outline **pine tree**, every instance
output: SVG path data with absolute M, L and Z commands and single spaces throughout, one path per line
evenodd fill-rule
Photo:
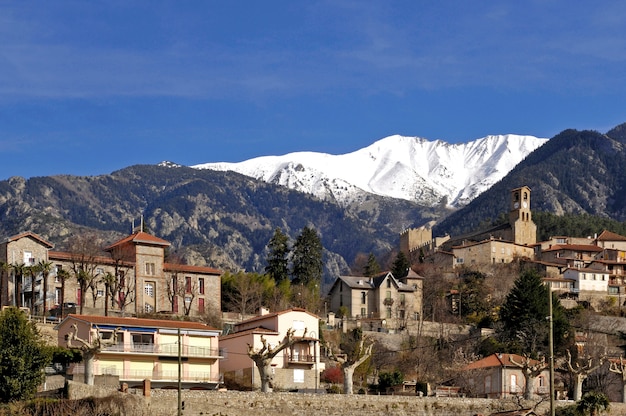
M 370 277 L 377 275 L 381 270 L 376 258 L 373 253 L 370 253 L 368 257 L 367 263 L 364 269 L 364 272 L 365 276 Z
M 293 282 L 296 284 L 308 285 L 321 283 L 323 271 L 323 263 L 322 259 L 323 249 L 321 241 L 318 235 L 314 229 L 305 226 L 301 233 L 297 238 L 294 244 L 292 252 L 292 270 Z
M 44 368 L 50 361 L 51 350 L 45 346 L 33 322 L 29 322 L 25 313 L 16 308 L 8 308 L 0 312 L 0 402 L 10 402 L 29 398 L 33 396 L 44 379 Z
M 267 256 L 267 265 L 265 269 L 265 273 L 270 275 L 277 283 L 289 278 L 289 260 L 288 258 L 290 250 L 288 242 L 288 236 L 284 234 L 280 228 L 276 228 L 272 237 L 267 244 L 268 255 Z
M 509 345 L 509 352 L 521 353 L 532 355 L 548 355 L 549 320 L 549 306 L 548 302 L 550 298 L 548 287 L 544 285 L 536 271 L 528 270 L 522 273 L 507 296 L 501 308 L 500 313 L 501 328 L 499 332 L 500 339 Z M 553 328 L 555 349 L 562 349 L 567 341 L 567 336 L 569 332 L 569 324 L 565 312 L 558 299 L 553 293 L 551 300 L 553 312 Z
M 395 278 L 401 278 L 406 277 L 411 266 L 410 262 L 406 256 L 404 252 L 400 251 L 397 255 L 395 260 L 392 266 L 392 273 Z

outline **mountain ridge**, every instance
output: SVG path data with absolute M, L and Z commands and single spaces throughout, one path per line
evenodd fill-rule
M 466 204 L 503 177 L 531 152 L 549 140 L 536 137 L 509 134 L 487 136 L 467 143 L 451 144 L 440 140 L 430 141 L 424 138 L 395 135 L 381 139 L 366 147 L 353 152 L 340 155 L 311 152 L 297 152 L 279 156 L 263 156 L 236 163 L 222 162 L 207 163 L 190 166 L 197 169 L 230 170 L 270 183 L 274 183 L 317 196 L 318 198 L 335 200 L 343 205 L 355 202 L 368 193 L 416 202 L 423 205 L 433 207 L 443 203 L 452 208 L 457 208 Z

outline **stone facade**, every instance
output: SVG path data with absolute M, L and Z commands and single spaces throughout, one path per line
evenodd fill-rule
M 46 276 L 47 288 L 46 310 L 55 310 L 61 302 L 69 304 L 65 313 L 78 311 L 82 299 L 85 313 L 91 314 L 136 315 L 158 313 L 197 316 L 212 310 L 220 311 L 221 288 L 220 271 L 213 268 L 169 263 L 165 262 L 165 250 L 171 245 L 166 241 L 139 230 L 107 247 L 100 253 L 92 254 L 52 251 L 52 245 L 33 233 L 25 233 L 11 237 L 0 245 L 0 260 L 11 265 L 32 266 L 42 261 L 51 263 L 50 273 Z M 43 313 L 43 276 L 40 272 L 35 275 L 35 300 L 31 301 L 31 288 L 28 276 L 16 279 L 16 269 L 3 273 L 0 294 L 0 305 L 27 306 L 35 315 Z M 82 290 L 76 277 L 82 272 L 94 277 L 93 284 Z M 104 279 L 107 275 L 111 279 L 107 289 Z M 67 272 L 64 280 L 62 271 Z M 108 289 L 110 295 L 105 297 Z

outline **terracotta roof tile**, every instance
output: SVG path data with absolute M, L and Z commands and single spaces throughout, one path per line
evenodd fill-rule
M 604 230 L 597 238 L 598 241 L 626 241 L 626 237 L 623 236 L 613 232 L 607 231 L 609 230 Z
M 155 245 L 166 246 L 170 246 L 170 243 L 162 239 L 149 234 L 142 231 L 138 231 L 110 245 L 109 247 L 105 248 L 105 251 L 108 251 L 120 245 L 123 245 L 127 243 L 142 243 Z
M 32 232 L 24 232 L 19 234 L 12 236 L 7 239 L 7 242 L 11 242 L 19 240 L 19 239 L 29 237 L 34 239 L 40 242 L 50 248 L 54 247 L 55 246 L 51 243 L 47 241 L 40 236 Z

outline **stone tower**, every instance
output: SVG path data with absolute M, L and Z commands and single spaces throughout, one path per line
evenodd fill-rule
M 511 205 L 509 215 L 509 221 L 512 231 L 513 240 L 516 244 L 527 245 L 535 244 L 537 240 L 536 234 L 537 228 L 536 224 L 532 221 L 531 208 L 531 191 L 529 187 L 525 186 L 511 190 Z

